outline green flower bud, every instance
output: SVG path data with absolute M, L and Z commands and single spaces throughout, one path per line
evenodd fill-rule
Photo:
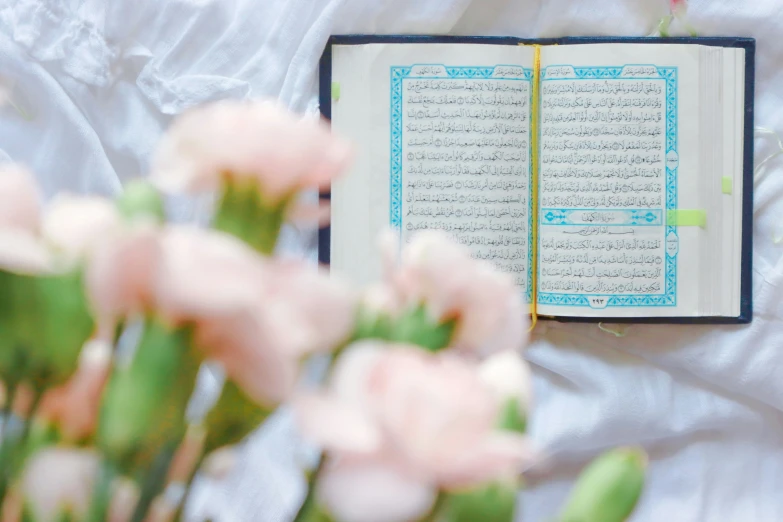
M 559 522 L 622 522 L 630 517 L 642 492 L 644 483 L 647 458 L 643 450 L 636 448 L 620 448 L 608 452 L 595 459 L 581 474 L 559 518 Z
M 76 272 L 57 275 L 33 276 L 0 272 L 0 293 L 3 297 L 0 307 L 0 379 L 15 382 L 27 380 L 36 388 L 40 390 L 63 383 L 75 371 L 81 349 L 94 330 L 94 326 L 83 287 L 81 274 Z
M 464 492 L 446 494 L 444 505 L 444 516 L 437 519 L 452 522 L 513 522 L 519 486 L 514 480 L 510 482 L 495 483 L 480 487 Z
M 185 432 L 185 410 L 194 387 L 200 362 L 191 352 L 191 332 L 187 329 L 172 330 L 151 319 L 146 326 L 130 364 L 119 362 L 110 378 L 104 393 L 98 431 L 99 446 L 107 457 L 125 472 L 136 466 L 149 467 L 160 448 L 174 440 L 179 440 Z
M 118 209 L 121 215 L 127 220 L 132 220 L 142 217 L 152 218 L 158 223 L 163 223 L 165 220 L 165 214 L 163 201 L 160 194 L 154 186 L 147 182 L 142 180 L 134 180 L 127 185 L 122 193 L 116 203 Z
M 223 190 L 213 224 L 214 228 L 239 238 L 247 243 L 258 252 L 269 255 L 273 253 L 291 198 L 283 198 L 280 202 L 270 205 L 263 200 L 258 182 L 253 178 L 239 180 L 224 178 Z
M 236 444 L 253 431 L 268 417 L 271 411 L 257 405 L 254 401 L 250 400 L 238 386 L 231 381 L 226 381 L 219 399 L 217 403 L 206 416 L 204 423 L 207 430 L 207 435 L 205 445 L 205 453 L 208 453 L 220 447 Z

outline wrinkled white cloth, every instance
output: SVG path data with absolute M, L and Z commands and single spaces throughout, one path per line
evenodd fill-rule
M 48 196 L 60 190 L 114 194 L 125 181 L 146 173 L 154 145 L 172 116 L 192 105 L 221 98 L 277 96 L 298 112 L 316 112 L 316 64 L 329 33 L 439 33 L 532 36 L 650 34 L 669 7 L 667 0 L 526 0 L 0 0 L 0 78 L 13 84 L 14 107 L 0 108 L 0 159 L 23 162 L 35 169 Z M 754 322 L 746 326 L 633 326 L 619 339 L 592 326 L 541 322 L 527 356 L 534 366 L 537 401 L 531 422 L 532 436 L 550 457 L 521 495 L 520 520 L 538 522 L 554 515 L 580 467 L 600 451 L 611 446 L 642 443 L 651 455 L 648 485 L 633 521 L 699 522 L 750 520 L 759 522 L 783 520 L 783 344 L 783 242 L 783 157 L 768 162 L 768 171 L 756 186 L 754 238 Z M 301 445 L 287 413 L 281 412 L 253 437 L 245 449 L 238 473 L 194 499 L 199 511 L 219 514 L 218 521 L 284 521 L 302 500 Z M 740 35 L 757 37 L 756 124 L 783 132 L 783 9 L 779 0 L 693 0 L 688 19 L 702 35 Z M 313 257 L 314 232 L 290 229 L 285 236 L 289 249 Z M 182 200 L 173 208 L 178 219 L 203 219 L 204 207 Z M 774 150 L 769 137 L 757 139 L 757 163 Z

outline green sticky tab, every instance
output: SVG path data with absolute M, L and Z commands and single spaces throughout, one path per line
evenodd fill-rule
M 667 225 L 674 226 L 697 226 L 701 228 L 706 228 L 706 211 L 702 209 L 677 209 L 667 211 Z
M 338 82 L 332 82 L 331 87 L 331 96 L 333 100 L 334 101 L 339 101 L 341 92 L 340 85 Z
M 732 194 L 733 186 L 733 181 L 731 177 L 725 176 L 723 177 L 722 178 L 722 193 L 730 195 Z

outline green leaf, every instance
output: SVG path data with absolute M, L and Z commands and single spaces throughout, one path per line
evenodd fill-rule
M 269 415 L 271 411 L 255 403 L 232 381 L 226 381 L 218 401 L 206 416 L 204 423 L 207 430 L 207 435 L 205 445 L 205 454 L 223 446 L 236 444 L 262 424 Z
M 365 307 L 360 307 L 357 313 L 354 332 L 352 340 L 357 341 L 367 339 L 371 339 L 390 340 L 392 336 L 393 326 L 392 318 L 388 315 Z
M 98 439 L 101 449 L 124 472 L 135 466 L 145 468 L 149 466 L 162 446 L 172 440 L 179 440 L 185 430 L 185 410 L 195 384 L 200 361 L 191 351 L 191 329 L 183 328 L 172 330 L 154 320 L 148 320 L 142 337 L 130 365 L 118 364 L 111 376 L 104 393 L 99 424 Z
M 105 522 L 109 511 L 112 491 L 112 484 L 117 475 L 117 471 L 114 465 L 102 457 L 94 485 L 91 498 L 86 517 L 85 522 Z
M 643 490 L 647 458 L 643 450 L 636 448 L 620 448 L 608 452 L 595 459 L 580 475 L 559 518 L 559 522 L 623 522 L 631 515 Z
M 226 179 L 223 185 L 223 190 L 213 223 L 214 228 L 232 235 L 244 241 L 257 251 L 266 255 L 271 255 L 274 251 L 277 241 L 291 198 L 284 198 L 279 203 L 269 204 L 264 201 L 260 186 L 256 180 L 250 179 L 238 181 Z
M 434 519 L 452 522 L 513 522 L 517 500 L 518 484 L 514 482 L 505 482 L 486 485 L 469 491 L 452 493 L 446 493 L 443 503 L 442 516 Z
M 390 340 L 418 345 L 434 353 L 449 346 L 456 327 L 456 321 L 450 321 L 443 323 L 437 323 L 430 318 L 425 306 L 421 305 L 410 310 L 399 319 L 393 323 Z
M 145 217 L 154 219 L 158 223 L 163 223 L 165 220 L 165 213 L 163 200 L 160 194 L 154 186 L 148 182 L 143 180 L 135 180 L 126 185 L 122 193 L 116 203 L 117 209 L 124 218 L 131 221 L 139 217 Z
M 373 339 L 417 345 L 431 352 L 436 352 L 449 346 L 456 327 L 456 321 L 448 321 L 444 323 L 437 323 L 430 318 L 424 305 L 408 309 L 398 317 L 392 317 L 386 314 L 364 308 L 359 309 L 352 342 L 367 339 Z

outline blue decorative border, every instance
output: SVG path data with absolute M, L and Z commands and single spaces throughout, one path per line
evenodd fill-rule
M 403 189 L 402 172 L 402 151 L 403 147 L 402 130 L 403 115 L 402 110 L 402 84 L 404 79 L 409 79 L 413 68 L 420 65 L 433 65 L 431 64 L 414 64 L 410 66 L 390 66 L 391 85 L 390 118 L 390 225 L 397 230 L 401 239 Z M 471 78 L 486 79 L 492 79 L 500 81 L 527 81 L 532 83 L 534 70 L 516 65 L 499 64 L 494 66 L 451 66 L 437 65 L 445 69 L 446 76 L 414 76 L 413 79 L 467 79 Z M 531 179 L 528 184 L 528 221 L 528 270 L 527 301 L 532 302 L 532 255 L 531 240 L 533 208 Z M 498 67 L 512 67 L 523 70 L 525 76 L 512 78 L 493 78 L 493 74 Z M 529 117 L 529 131 L 528 144 L 532 143 L 532 122 Z M 532 154 L 528 153 L 530 165 L 529 171 L 532 175 Z M 532 106 L 532 84 L 530 94 L 530 102 Z
M 637 80 L 664 79 L 666 83 L 666 210 L 677 209 L 677 172 L 678 156 L 677 149 L 678 139 L 677 135 L 678 105 L 677 95 L 678 83 L 677 67 L 662 67 L 646 64 L 629 64 L 619 67 L 575 67 L 566 65 L 549 67 L 570 67 L 576 77 L 546 78 L 545 81 L 584 79 L 597 79 Z M 677 266 L 678 238 L 676 227 L 667 225 L 665 229 L 664 239 L 666 247 L 665 280 L 665 288 L 663 294 L 641 294 L 617 295 L 595 294 L 570 294 L 543 292 L 538 292 L 538 303 L 543 304 L 563 306 L 591 306 L 589 298 L 608 298 L 606 303 L 599 307 L 670 306 L 677 306 Z M 655 69 L 657 76 L 635 76 L 629 77 L 621 76 L 626 67 L 641 67 L 647 69 Z M 546 73 L 547 67 L 542 72 L 543 77 Z

